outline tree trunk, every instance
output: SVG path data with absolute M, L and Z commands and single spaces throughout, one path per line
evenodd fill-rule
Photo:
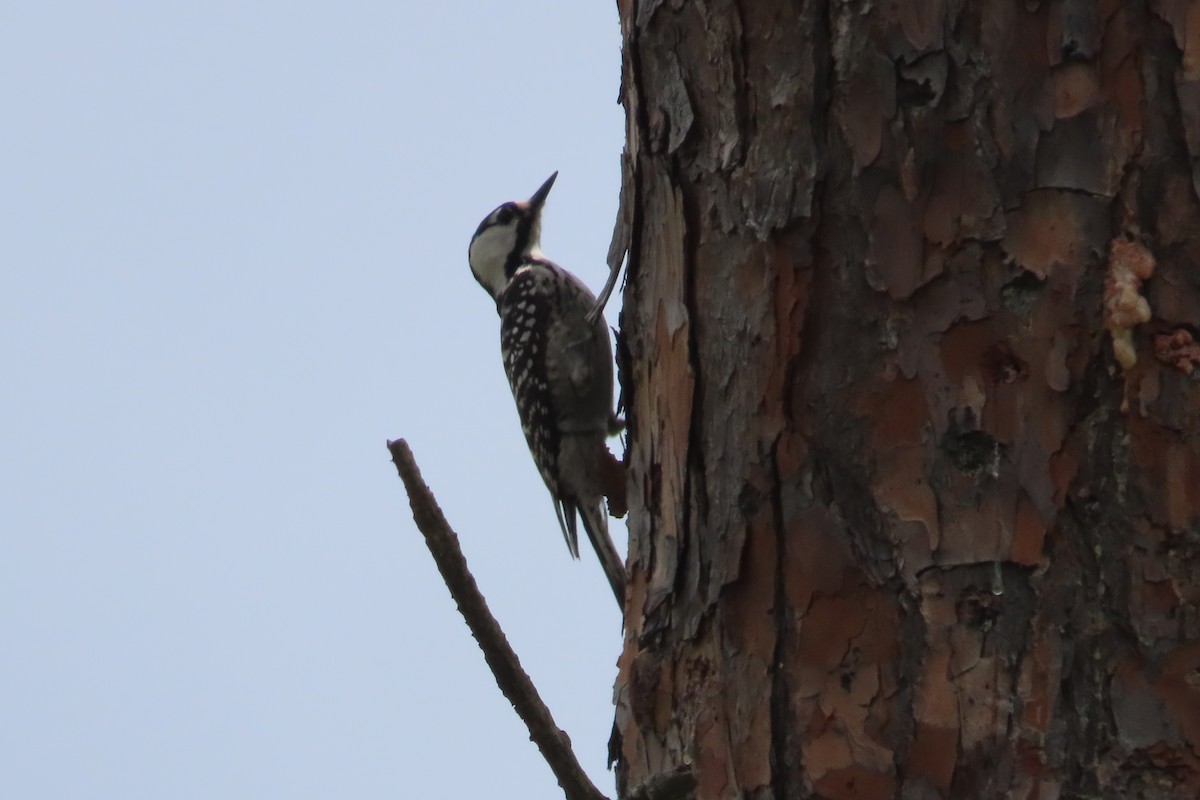
M 699 798 L 1192 798 L 1200 795 L 1200 369 L 1200 202 L 1200 3 L 968 0 L 681 2 L 618 0 L 624 37 L 622 94 L 628 120 L 622 212 L 613 245 L 629 255 L 620 362 L 629 423 L 631 582 L 617 693 L 617 776 L 624 792 L 681 763 L 693 766 Z

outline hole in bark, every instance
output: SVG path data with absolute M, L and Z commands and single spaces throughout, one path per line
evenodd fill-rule
M 1035 273 L 1025 270 L 1001 289 L 1001 300 L 1004 307 L 1016 314 L 1024 316 L 1028 315 L 1036 302 L 1045 283 L 1044 279 L 1038 277 Z
M 955 605 L 957 618 L 960 623 L 979 629 L 989 629 L 993 622 L 1000 616 L 999 601 L 995 596 L 976 587 L 969 587 L 958 598 Z
M 749 519 L 755 516 L 763 500 L 763 494 L 758 489 L 747 482 L 743 484 L 742 488 L 738 496 L 738 507 L 741 514 L 744 518 Z
M 921 106 L 932 105 L 938 96 L 927 81 L 908 80 L 902 78 L 898 85 L 897 100 L 900 105 L 907 106 Z
M 1001 341 L 991 346 L 983 354 L 982 365 L 987 379 L 993 385 L 1002 383 L 1006 384 L 1026 378 L 1028 374 L 1028 368 L 1026 363 L 1016 355 L 1008 343 Z
M 897 75 L 896 99 L 901 106 L 936 106 L 940 101 L 944 92 L 948 73 L 948 61 L 945 54 L 940 52 L 926 55 L 910 64 L 899 64 Z
M 993 476 L 997 474 L 1005 449 L 999 442 L 987 433 L 977 430 L 964 430 L 962 424 L 952 414 L 950 427 L 943 439 L 941 446 L 957 469 L 967 474 L 977 474 L 985 471 Z

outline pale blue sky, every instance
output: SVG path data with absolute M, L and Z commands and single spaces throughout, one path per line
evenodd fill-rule
M 620 34 L 612 0 L 492 2 L 7 2 L 0 6 L 0 688 L 0 797 L 18 799 L 562 797 L 493 680 L 426 553 L 384 446 L 387 437 L 406 436 L 459 535 L 478 581 L 536 683 L 601 789 L 612 792 L 605 761 L 621 621 L 593 554 L 572 563 L 521 435 L 500 363 L 495 307 L 469 274 L 465 249 L 478 221 L 500 201 L 528 195 L 557 168 L 545 223 L 544 250 L 598 289 L 617 203 L 624 115 L 617 103 Z

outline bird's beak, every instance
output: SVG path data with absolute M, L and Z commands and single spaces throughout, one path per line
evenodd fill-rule
M 536 211 L 540 211 L 559 172 L 555 171 L 537 190 L 530 198 L 528 202 L 530 207 Z

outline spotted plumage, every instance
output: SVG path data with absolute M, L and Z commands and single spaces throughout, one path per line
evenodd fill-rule
M 614 419 L 611 408 L 613 375 L 611 347 L 603 317 L 587 320 L 597 299 L 576 276 L 545 258 L 539 247 L 541 208 L 556 176 L 552 176 L 528 201 L 503 203 L 483 220 L 472 240 L 468 256 L 474 276 L 494 298 L 500 318 L 502 359 L 531 455 L 553 499 L 559 523 L 571 554 L 578 558 L 577 516 L 581 519 L 619 602 L 623 603 L 625 570 L 608 534 L 603 471 L 612 458 L 605 443 Z

